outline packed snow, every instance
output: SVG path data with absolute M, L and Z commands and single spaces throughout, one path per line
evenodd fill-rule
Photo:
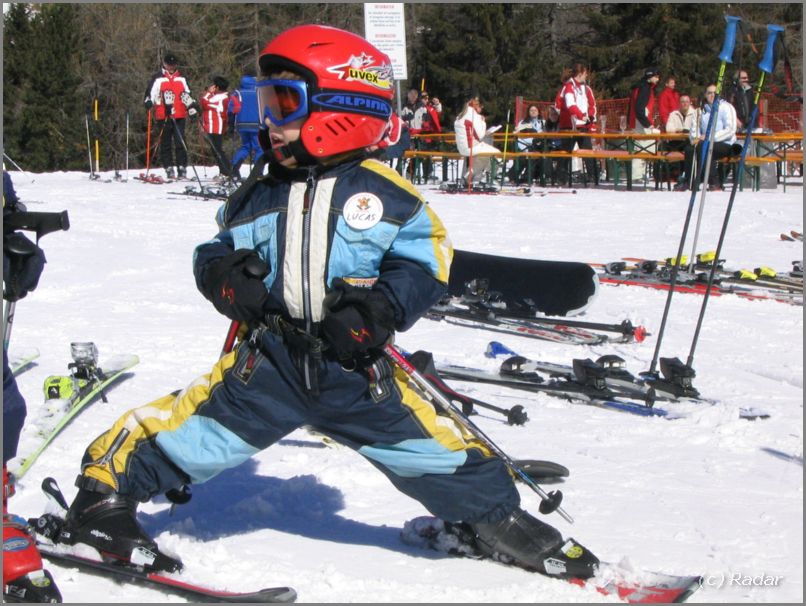
M 644 418 L 494 386 L 453 382 L 459 390 L 504 407 L 524 405 L 530 420 L 523 426 L 508 426 L 501 415 L 481 409 L 474 419 L 511 457 L 554 460 L 572 471 L 562 486 L 565 508 L 576 520 L 572 526 L 555 514 L 545 519 L 604 559 L 633 569 L 704 575 L 705 585 L 690 602 L 803 602 L 803 309 L 786 303 L 712 297 L 694 357 L 695 387 L 717 404 L 700 406 L 684 419 Z M 208 371 L 220 352 L 229 323 L 197 292 L 191 270 L 192 249 L 216 233 L 214 217 L 220 203 L 177 195 L 190 183 L 155 185 L 138 182 L 131 171 L 126 182 L 90 182 L 86 173 L 12 173 L 17 192 L 30 211 L 69 211 L 71 228 L 41 240 L 48 260 L 39 288 L 18 304 L 10 351 L 36 347 L 42 352 L 35 366 L 17 378 L 32 417 L 43 404 L 42 381 L 51 374 L 66 374 L 71 341 L 94 341 L 103 358 L 122 353 L 136 353 L 142 360 L 130 376 L 76 417 L 20 482 L 10 510 L 28 518 L 53 508 L 38 486 L 47 475 L 56 478 L 70 501 L 84 447 L 125 411 L 180 388 Z M 297 589 L 300 602 L 614 602 L 590 590 L 494 563 L 455 558 L 404 544 L 399 537 L 405 521 L 428 514 L 418 503 L 398 493 L 370 464 L 348 449 L 330 446 L 301 429 L 237 468 L 193 489 L 192 501 L 173 510 L 165 499 L 142 505 L 139 518 L 164 549 L 181 555 L 189 578 L 232 591 L 287 584 Z M 664 258 L 676 252 L 690 194 L 643 189 L 582 188 L 529 196 L 450 195 L 429 186 L 419 187 L 445 224 L 456 248 L 528 258 L 605 262 L 627 257 Z M 406 350 L 426 349 L 442 362 L 491 367 L 483 352 L 489 340 L 497 339 L 526 356 L 563 363 L 613 353 L 624 357 L 634 374 L 649 368 L 666 297 L 664 292 L 635 287 L 601 285 L 598 297 L 581 319 L 614 323 L 627 319 L 653 333 L 644 343 L 587 347 L 558 344 L 422 320 L 396 340 Z M 803 231 L 803 180 L 782 189 L 738 192 L 722 256 L 736 269 L 767 265 L 784 272 L 803 256 L 803 242 L 781 242 L 780 232 Z M 163 593 L 114 582 L 48 563 L 66 602 L 182 602 Z M 676 293 L 660 355 L 687 359 L 702 296 Z M 730 192 L 707 193 L 697 251 L 715 248 Z M 738 418 L 740 407 L 764 408 L 772 418 L 752 422 Z M 522 486 L 523 506 L 536 514 L 540 498 Z M 24 433 L 21 453 L 33 443 Z

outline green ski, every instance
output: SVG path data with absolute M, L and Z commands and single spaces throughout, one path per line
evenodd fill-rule
M 123 377 L 124 373 L 139 363 L 139 357 L 133 354 L 113 356 L 100 368 L 97 364 L 97 349 L 93 343 L 71 343 L 71 351 L 75 361 L 68 365 L 71 374 L 66 376 L 51 376 L 44 381 L 45 399 L 45 415 L 37 419 L 32 419 L 31 429 L 37 429 L 37 436 L 41 441 L 36 449 L 30 454 L 19 456 L 10 464 L 12 471 L 17 478 L 22 478 L 42 453 L 76 415 L 99 396 L 106 402 L 104 390 L 110 385 Z
M 9 355 L 9 365 L 13 376 L 18 376 L 30 368 L 34 361 L 41 355 L 37 348 L 30 348 L 19 353 L 15 352 L 13 355 Z

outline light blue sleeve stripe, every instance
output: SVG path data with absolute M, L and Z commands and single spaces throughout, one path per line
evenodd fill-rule
M 393 444 L 377 444 L 373 446 L 363 446 L 357 451 L 362 455 L 383 465 L 400 477 L 413 478 L 429 474 L 451 475 L 462 465 L 466 462 L 467 456 L 466 451 L 450 451 L 434 439 L 412 439 Z
M 400 258 L 416 262 L 427 268 L 436 279 L 440 276 L 440 269 L 438 261 L 434 253 L 434 241 L 436 230 L 424 206 L 421 206 L 415 215 L 401 227 L 395 240 L 390 249 L 389 254 L 390 258 Z
M 162 431 L 157 434 L 156 440 L 157 444 L 173 463 L 190 476 L 192 483 L 197 484 L 208 480 L 223 471 L 241 464 L 259 451 L 213 419 L 197 415 L 193 415 L 174 431 Z

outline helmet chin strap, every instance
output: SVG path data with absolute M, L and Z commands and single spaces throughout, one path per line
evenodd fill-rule
M 265 154 L 272 158 L 277 162 L 280 163 L 292 157 L 296 159 L 298 164 L 302 166 L 318 164 L 317 160 L 310 154 L 299 139 L 288 144 L 276 147 L 271 145 L 267 129 L 261 129 L 258 134 L 258 141 Z

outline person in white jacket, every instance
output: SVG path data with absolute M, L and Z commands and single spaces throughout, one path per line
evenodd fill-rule
M 466 104 L 464 109 L 455 120 L 454 127 L 458 152 L 463 156 L 467 157 L 462 176 L 465 181 L 481 182 L 484 174 L 490 167 L 490 155 L 500 153 L 498 149 L 483 139 L 487 136 L 486 121 L 481 113 L 482 104 L 478 96 L 473 96 Z
M 690 95 L 684 93 L 679 95 L 678 108 L 670 113 L 665 125 L 666 132 L 673 134 L 684 133 L 688 135 L 696 128 L 695 123 L 698 117 L 697 110 L 692 107 Z M 665 151 L 672 151 L 683 152 L 685 160 L 683 170 L 675 187 L 675 191 L 685 191 L 691 184 L 694 149 L 690 139 L 664 141 Z
M 736 110 L 727 100 L 719 99 L 717 113 L 714 125 L 713 151 L 709 170 L 708 185 L 708 190 L 723 190 L 717 167 L 717 160 L 736 154 L 734 146 L 736 142 L 737 121 Z M 701 153 L 702 143 L 705 139 L 716 93 L 716 86 L 711 84 L 706 89 L 702 106 L 694 123 L 694 127 L 689 134 L 689 138 L 695 153 Z M 705 170 L 698 170 L 697 182 L 702 182 Z

